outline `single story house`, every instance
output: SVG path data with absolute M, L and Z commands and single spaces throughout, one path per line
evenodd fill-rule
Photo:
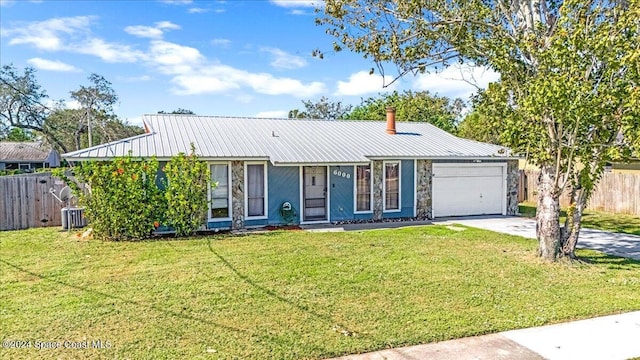
M 60 166 L 60 154 L 55 150 L 43 146 L 41 142 L 0 142 L 0 170 L 31 170 L 39 168 L 47 168 Z
M 107 160 L 130 153 L 135 157 L 145 158 L 156 156 L 159 161 L 166 161 L 179 152 L 189 153 L 193 142 L 200 158 L 210 164 L 211 180 L 219 185 L 209 193 L 208 229 L 257 227 L 271 225 L 374 221 L 407 218 L 424 219 L 438 217 L 487 214 L 513 215 L 517 213 L 518 158 L 503 147 L 459 138 L 428 123 L 395 121 L 395 110 L 389 108 L 386 121 L 342 121 L 246 118 L 165 114 L 143 115 L 145 134 L 64 154 L 68 161 Z

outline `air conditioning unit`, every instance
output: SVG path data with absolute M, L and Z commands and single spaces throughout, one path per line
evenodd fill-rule
M 62 228 L 64 230 L 68 230 L 69 227 L 74 228 L 81 228 L 86 226 L 87 224 L 86 218 L 84 216 L 84 208 L 79 208 L 74 207 L 70 208 L 61 208 Z

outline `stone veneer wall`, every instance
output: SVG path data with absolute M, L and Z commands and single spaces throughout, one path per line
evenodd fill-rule
M 518 207 L 519 167 L 518 160 L 508 160 L 507 163 L 507 202 L 506 215 L 517 215 L 519 210 Z
M 418 219 L 428 219 L 432 218 L 432 160 L 416 160 L 416 217 Z
M 383 160 L 372 160 L 373 191 L 373 220 L 381 220 L 383 216 Z
M 232 161 L 231 164 L 232 185 L 231 183 L 232 201 L 232 229 L 236 230 L 244 228 L 244 161 Z

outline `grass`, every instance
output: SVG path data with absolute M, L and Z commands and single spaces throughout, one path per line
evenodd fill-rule
M 608 256 L 594 251 L 578 250 L 578 254 L 590 264 L 544 263 L 535 256 L 535 241 L 472 228 L 452 229 L 441 225 L 390 230 L 336 233 L 311 233 L 299 231 L 279 231 L 253 235 L 200 237 L 183 240 L 115 243 L 80 239 L 52 228 L 0 232 L 0 338 L 31 341 L 31 349 L 0 349 L 0 358 L 131 358 L 314 359 L 495 332 L 640 309 L 637 296 L 640 291 L 640 262 Z M 65 341 L 88 341 L 89 349 L 35 349 L 36 341 L 60 342 L 62 348 Z M 111 348 L 91 349 L 91 340 L 109 341 Z
M 582 227 L 631 234 L 640 236 L 640 216 L 625 214 L 618 214 L 596 211 L 588 210 L 583 214 L 582 221 Z M 522 215 L 528 217 L 535 217 L 536 213 L 536 205 L 532 203 L 521 203 L 519 206 L 519 210 Z M 564 222 L 564 218 L 566 215 L 566 211 L 562 210 L 561 213 L 561 222 Z

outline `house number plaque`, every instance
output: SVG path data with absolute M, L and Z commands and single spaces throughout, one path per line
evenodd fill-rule
M 351 175 L 349 173 L 341 171 L 336 169 L 337 170 L 333 170 L 332 174 L 335 176 L 341 177 L 345 178 L 350 179 Z

